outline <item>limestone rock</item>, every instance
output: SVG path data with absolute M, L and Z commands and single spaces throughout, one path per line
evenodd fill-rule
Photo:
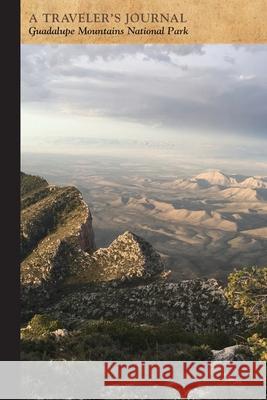
M 37 312 L 40 306 L 46 305 L 59 288 L 76 285 L 84 285 L 89 283 L 115 281 L 119 282 L 137 280 L 146 280 L 159 277 L 161 273 L 165 273 L 163 264 L 160 257 L 149 243 L 131 232 L 126 232 L 113 241 L 109 247 L 95 251 L 95 245 L 91 213 L 78 190 L 73 187 L 61 187 L 44 185 L 42 181 L 42 186 L 25 193 L 22 199 L 21 228 L 22 261 L 21 266 L 22 300 L 23 312 Z
M 65 325 L 71 324 L 80 319 L 108 319 L 121 318 L 140 323 L 159 323 L 171 321 L 179 322 L 184 329 L 192 332 L 215 331 L 230 333 L 235 332 L 243 329 L 244 317 L 228 304 L 223 291 L 215 279 L 207 280 L 191 280 L 174 283 L 156 281 L 152 283 L 136 286 L 118 287 L 107 284 L 97 287 L 77 290 L 65 296 L 52 307 L 46 310 L 54 319 L 64 320 Z
M 93 255 L 94 260 L 96 261 L 98 270 L 101 271 L 100 276 L 103 278 L 100 280 L 108 280 L 137 277 L 150 277 L 158 274 L 164 271 L 164 267 L 159 255 L 150 244 L 138 236 L 128 231 L 127 231 L 112 242 L 108 248 L 97 250 Z
M 90 254 L 83 252 L 77 251 L 71 255 L 73 260 L 70 274 L 65 281 L 64 285 L 82 285 L 95 283 L 112 282 L 113 285 L 130 282 L 142 282 L 160 278 L 164 278 L 167 273 L 159 255 L 150 244 L 138 236 L 132 233 L 127 231 L 112 242 L 110 246 L 106 248 L 101 248 Z
M 55 336 L 57 340 L 59 340 L 64 337 L 68 336 L 69 334 L 68 330 L 64 329 L 58 329 L 56 330 L 52 332 L 51 331 L 51 335 Z
M 250 350 L 248 346 L 238 345 L 233 345 L 235 346 L 230 346 L 225 348 L 221 350 L 212 350 L 213 356 L 213 360 L 216 361 L 239 361 L 250 360 L 252 359 L 252 355 Z
M 81 249 L 92 252 L 95 248 L 91 214 L 80 193 L 75 187 L 62 187 L 50 186 L 41 178 L 22 174 L 22 181 L 26 182 L 23 187 L 21 202 L 22 209 L 21 214 L 21 280 L 22 308 L 23 312 L 46 302 L 52 293 L 69 273 L 72 252 Z

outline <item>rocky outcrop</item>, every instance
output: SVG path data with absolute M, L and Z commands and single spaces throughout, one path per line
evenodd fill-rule
M 32 190 L 32 184 L 30 192 L 25 192 L 22 198 L 21 231 L 22 260 L 21 267 L 22 299 L 23 311 L 30 313 L 37 312 L 40 306 L 48 303 L 52 294 L 62 287 L 98 282 L 117 281 L 121 282 L 139 279 L 144 280 L 159 276 L 164 271 L 164 267 L 159 256 L 148 242 L 130 232 L 126 232 L 118 237 L 108 248 L 95 250 L 95 244 L 91 213 L 78 190 L 73 187 L 59 187 L 46 185 L 41 181 L 42 185 Z M 29 185 L 30 181 L 28 176 L 24 174 Z M 33 178 L 39 183 L 38 179 Z
M 101 276 L 103 276 L 103 280 L 110 280 L 125 277 L 142 277 L 156 275 L 162 272 L 164 268 L 159 255 L 150 244 L 138 236 L 128 231 L 116 238 L 108 248 L 104 249 L 100 249 L 95 252 L 93 256 L 101 270 Z
M 22 184 L 26 180 L 21 201 L 21 255 L 22 259 L 21 268 L 21 282 L 22 308 L 24 312 L 30 309 L 38 308 L 38 304 L 44 304 L 69 273 L 72 262 L 72 253 L 82 248 L 87 251 L 94 251 L 95 247 L 91 214 L 80 193 L 75 187 L 62 187 L 50 186 L 41 179 L 22 174 Z
M 183 329 L 194 332 L 213 331 L 232 333 L 243 329 L 244 317 L 228 304 L 223 291 L 215 279 L 204 280 L 191 280 L 175 283 L 160 281 L 133 287 L 123 287 L 112 284 L 101 285 L 97 288 L 83 288 L 65 296 L 56 304 L 45 311 L 56 319 L 63 320 L 66 327 L 80 320 L 87 319 L 110 319 L 121 318 L 135 322 L 156 324 L 171 321 L 180 323 Z
M 220 350 L 212 350 L 213 356 L 213 360 L 216 361 L 242 361 L 250 359 L 253 357 L 250 349 L 248 346 L 238 345 L 233 345 L 235 346 L 230 346 Z
M 160 257 L 149 243 L 131 232 L 125 232 L 112 242 L 108 248 L 101 248 L 90 254 L 77 248 L 74 251 L 74 245 L 71 254 L 71 261 L 68 275 L 64 281 L 64 287 L 75 290 L 81 286 L 88 285 L 111 282 L 119 284 L 123 283 L 139 284 L 167 276 L 168 272 L 165 269 Z
M 56 232 L 61 237 L 61 232 L 62 225 L 67 223 L 70 216 L 77 211 L 80 213 L 80 217 L 86 221 L 87 215 L 86 208 L 81 206 L 82 199 L 77 189 L 70 187 L 63 188 L 55 187 L 50 187 L 45 197 L 39 200 L 35 191 L 31 196 L 27 196 L 33 201 L 35 198 L 37 201 L 23 209 L 21 213 L 21 255 L 23 259 L 33 251 L 41 241 L 51 234 Z M 78 229 L 80 229 L 81 223 L 79 221 L 79 225 Z
M 44 181 L 32 176 L 34 182 L 25 174 L 26 183 L 24 187 L 22 199 L 21 227 L 22 247 L 21 281 L 22 285 L 22 308 L 25 319 L 38 312 L 51 314 L 55 319 L 62 320 L 67 328 L 74 323 L 87 319 L 109 319 L 122 318 L 132 322 L 158 324 L 163 322 L 176 321 L 185 329 L 193 332 L 214 331 L 230 333 L 236 333 L 243 330 L 245 321 L 243 316 L 229 305 L 223 290 L 216 280 L 190 280 L 173 283 L 164 279 L 166 272 L 159 255 L 150 244 L 133 233 L 126 232 L 113 241 L 109 247 L 96 250 L 92 225 L 92 216 L 79 191 L 73 187 L 62 187 L 50 186 Z
M 39 189 L 48 187 L 48 183 L 45 179 L 38 176 L 29 175 L 22 172 L 21 171 L 20 178 L 20 189 L 21 197 L 23 198 L 29 194 L 31 194 L 34 192 L 38 191 Z
M 91 255 L 81 253 L 76 255 L 75 262 L 73 266 L 74 270 L 68 282 L 77 283 L 120 281 L 124 281 L 135 280 L 139 278 L 146 279 L 157 276 L 164 272 L 164 266 L 159 255 L 148 242 L 130 232 L 125 232 L 112 242 L 108 248 L 101 248 L 97 250 Z

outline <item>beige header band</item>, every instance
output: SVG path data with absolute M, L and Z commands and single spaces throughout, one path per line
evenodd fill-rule
M 168 43 L 172 44 L 203 43 L 267 43 L 267 0 L 21 0 L 21 42 L 30 44 L 61 43 L 85 44 L 93 43 L 97 44 L 106 43 Z

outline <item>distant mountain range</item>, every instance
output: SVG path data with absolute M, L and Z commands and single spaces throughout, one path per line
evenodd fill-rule
M 209 171 L 201 173 L 192 177 L 193 178 L 185 179 L 176 180 L 177 184 L 181 184 L 182 186 L 188 184 L 188 189 L 191 185 L 192 188 L 205 188 L 213 186 L 232 187 L 240 188 L 263 189 L 267 189 L 267 177 L 245 177 L 241 178 L 234 175 L 228 175 L 218 170 L 209 170 Z
M 209 171 L 201 173 L 191 178 L 183 179 L 179 179 L 175 181 L 175 185 L 181 189 L 192 190 L 210 189 L 214 191 L 214 189 L 219 190 L 222 198 L 231 199 L 231 201 L 259 201 L 267 199 L 267 177 L 244 177 L 240 178 L 235 175 L 228 175 L 218 170 L 209 170 Z

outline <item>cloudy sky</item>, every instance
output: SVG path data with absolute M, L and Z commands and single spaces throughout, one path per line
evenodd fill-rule
M 204 163 L 206 167 L 227 166 L 241 173 L 245 166 L 251 163 L 256 172 L 267 175 L 267 46 L 261 45 L 235 46 L 231 45 L 179 46 L 157 45 L 87 45 L 66 45 L 52 46 L 22 45 L 22 152 L 29 152 L 113 155 L 166 159 L 174 158 L 180 161 L 188 162 L 193 159 Z

